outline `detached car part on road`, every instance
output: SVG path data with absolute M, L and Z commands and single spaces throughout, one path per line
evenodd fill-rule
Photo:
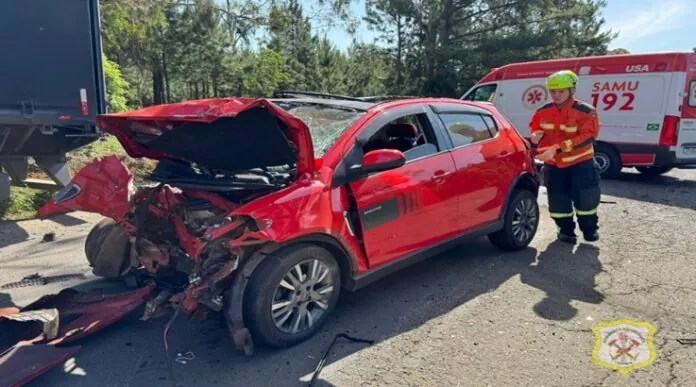
M 254 99 L 235 98 L 200 100 L 145 108 L 137 111 L 99 116 L 97 122 L 102 130 L 116 136 L 130 156 L 159 160 L 149 179 L 157 184 L 136 188 L 125 164 L 116 155 L 96 160 L 77 173 L 72 182 L 39 211 L 42 218 L 75 210 L 94 212 L 108 216 L 89 233 L 85 246 L 87 258 L 96 275 L 111 278 L 135 274 L 156 280 L 160 292 L 146 304 L 145 320 L 176 308 L 200 318 L 211 312 L 223 312 L 235 347 L 251 355 L 254 340 L 276 347 L 290 346 L 313 335 L 332 312 L 342 289 L 355 290 L 400 268 L 432 256 L 467 238 L 487 235 L 493 244 L 507 251 L 526 248 L 535 235 L 539 220 L 537 197 L 539 181 L 529 145 L 491 104 L 445 99 L 410 99 L 376 103 L 352 100 L 312 98 Z

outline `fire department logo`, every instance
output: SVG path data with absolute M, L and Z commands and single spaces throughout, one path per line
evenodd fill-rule
M 543 103 L 548 100 L 548 92 L 546 88 L 542 85 L 533 85 L 528 88 L 523 92 L 522 97 L 522 102 L 525 107 L 529 110 L 535 110 Z
M 618 371 L 621 375 L 626 375 L 632 371 L 649 366 L 656 360 L 657 354 L 654 342 L 654 336 L 657 328 L 646 322 L 637 322 L 629 320 L 618 320 L 616 321 L 599 323 L 593 329 L 596 341 L 593 353 L 593 360 L 600 366 Z

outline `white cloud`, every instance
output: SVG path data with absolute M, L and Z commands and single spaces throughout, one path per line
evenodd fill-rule
M 657 0 L 652 2 L 648 7 L 640 8 L 615 10 L 611 16 L 607 15 L 607 19 L 606 28 L 620 33 L 616 40 L 612 42 L 612 46 L 621 47 L 644 38 L 663 32 L 681 29 L 691 24 L 695 15 L 693 4 L 689 3 L 693 0 L 671 0 L 661 1 Z

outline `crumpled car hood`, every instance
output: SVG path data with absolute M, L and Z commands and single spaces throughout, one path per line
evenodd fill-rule
M 115 135 L 130 157 L 142 157 L 159 160 L 164 158 L 191 162 L 211 168 L 227 170 L 239 170 L 296 163 L 298 175 L 311 172 L 314 166 L 313 146 L 309 129 L 305 123 L 266 99 L 240 98 L 215 98 L 152 106 L 129 112 L 100 115 L 96 118 L 97 125 L 103 131 Z
M 62 363 L 80 350 L 81 346 L 75 345 L 66 347 L 62 346 L 102 330 L 127 316 L 145 302 L 154 289 L 153 283 L 136 290 L 114 295 L 90 294 L 78 292 L 73 289 L 66 289 L 57 294 L 44 296 L 21 310 L 14 308 L 0 308 L 0 386 L 22 386 Z

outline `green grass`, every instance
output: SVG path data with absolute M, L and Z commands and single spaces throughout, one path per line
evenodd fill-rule
M 19 187 L 12 187 L 11 195 L 9 200 L 0 202 L 0 220 L 16 220 L 27 219 L 35 217 L 38 209 L 51 198 L 51 192 L 43 191 L 34 189 Z
M 123 157 L 129 169 L 134 176 L 137 184 L 144 181 L 147 174 L 151 171 L 155 164 L 154 160 L 140 159 L 135 159 L 128 157 L 116 138 L 112 136 L 105 136 L 93 143 L 69 153 L 67 158 L 73 175 L 94 159 L 116 154 Z M 16 220 L 33 218 L 40 207 L 50 199 L 51 192 L 21 187 L 12 187 L 10 200 L 0 202 L 0 220 L 16 221 Z M 31 178 L 49 179 L 36 165 L 30 164 L 29 174 Z

